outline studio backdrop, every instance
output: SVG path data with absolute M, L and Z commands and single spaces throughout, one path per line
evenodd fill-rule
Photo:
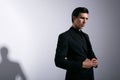
M 69 29 L 72 25 L 71 16 L 72 11 L 77 7 L 81 6 L 86 7 L 89 9 L 89 18 L 88 22 L 83 30 L 85 32 L 89 34 L 93 49 L 99 61 L 99 65 L 97 69 L 94 70 L 95 76 L 95 80 L 119 80 L 120 78 L 119 73 L 120 75 L 120 64 L 119 60 L 120 52 L 120 37 L 119 33 L 120 27 L 120 12 L 119 5 L 120 1 L 118 0 L 84 0 L 0 0 L 0 47 L 1 51 L 0 62 L 1 62 L 0 67 L 0 80 L 1 80 L 3 75 L 7 77 L 14 77 L 15 74 L 20 74 L 18 75 L 16 80 L 20 80 L 19 76 L 24 79 L 31 80 L 64 80 L 66 71 L 62 69 L 56 67 L 54 63 L 55 52 L 57 44 L 58 36 L 61 33 Z M 3 57 L 2 53 L 6 54 L 4 58 Z M 6 62 L 3 66 L 2 62 L 4 63 L 5 60 Z M 5 75 L 5 73 L 7 74 L 9 75 Z

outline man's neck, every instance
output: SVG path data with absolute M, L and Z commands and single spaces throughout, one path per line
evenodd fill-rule
M 82 28 L 80 28 L 74 25 L 71 26 L 79 31 L 81 31 Z

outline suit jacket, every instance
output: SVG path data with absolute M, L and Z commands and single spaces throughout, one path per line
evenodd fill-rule
M 92 48 L 89 38 L 87 34 L 81 31 L 81 32 L 76 29 L 72 27 L 69 30 L 59 35 L 57 46 L 56 50 L 55 61 L 56 66 L 61 68 L 67 70 L 66 75 L 66 76 L 65 80 L 94 80 L 93 68 L 88 69 L 82 68 L 82 64 L 85 59 L 87 58 L 92 59 L 92 58 L 96 58 L 96 57 L 92 49 Z M 80 38 L 80 34 L 82 34 L 83 35 L 87 45 L 87 47 L 85 47 L 81 37 Z

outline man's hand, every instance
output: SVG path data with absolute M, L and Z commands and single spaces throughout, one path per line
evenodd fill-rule
M 84 68 L 88 68 L 95 67 L 95 69 L 98 65 L 98 60 L 95 58 L 90 59 L 92 60 L 88 59 L 85 59 L 83 62 L 82 67 Z
M 93 67 L 95 67 L 95 69 L 98 65 L 98 60 L 96 58 L 92 58 L 91 61 L 93 63 Z
M 82 67 L 85 68 L 89 68 L 93 67 L 93 62 L 89 59 L 85 59 L 83 62 Z

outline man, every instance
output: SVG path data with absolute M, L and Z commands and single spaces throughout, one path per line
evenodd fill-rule
M 94 66 L 96 68 L 98 66 L 98 62 L 96 57 L 92 49 L 92 48 L 88 35 L 82 31 L 82 29 L 85 25 L 88 19 L 89 12 L 87 8 L 83 7 L 79 7 L 75 9 L 72 14 L 72 27 L 67 31 L 59 35 L 58 42 L 56 50 L 55 61 L 56 66 L 61 68 L 67 70 L 66 75 L 66 76 L 65 80 L 94 80 L 94 75 L 93 70 Z

